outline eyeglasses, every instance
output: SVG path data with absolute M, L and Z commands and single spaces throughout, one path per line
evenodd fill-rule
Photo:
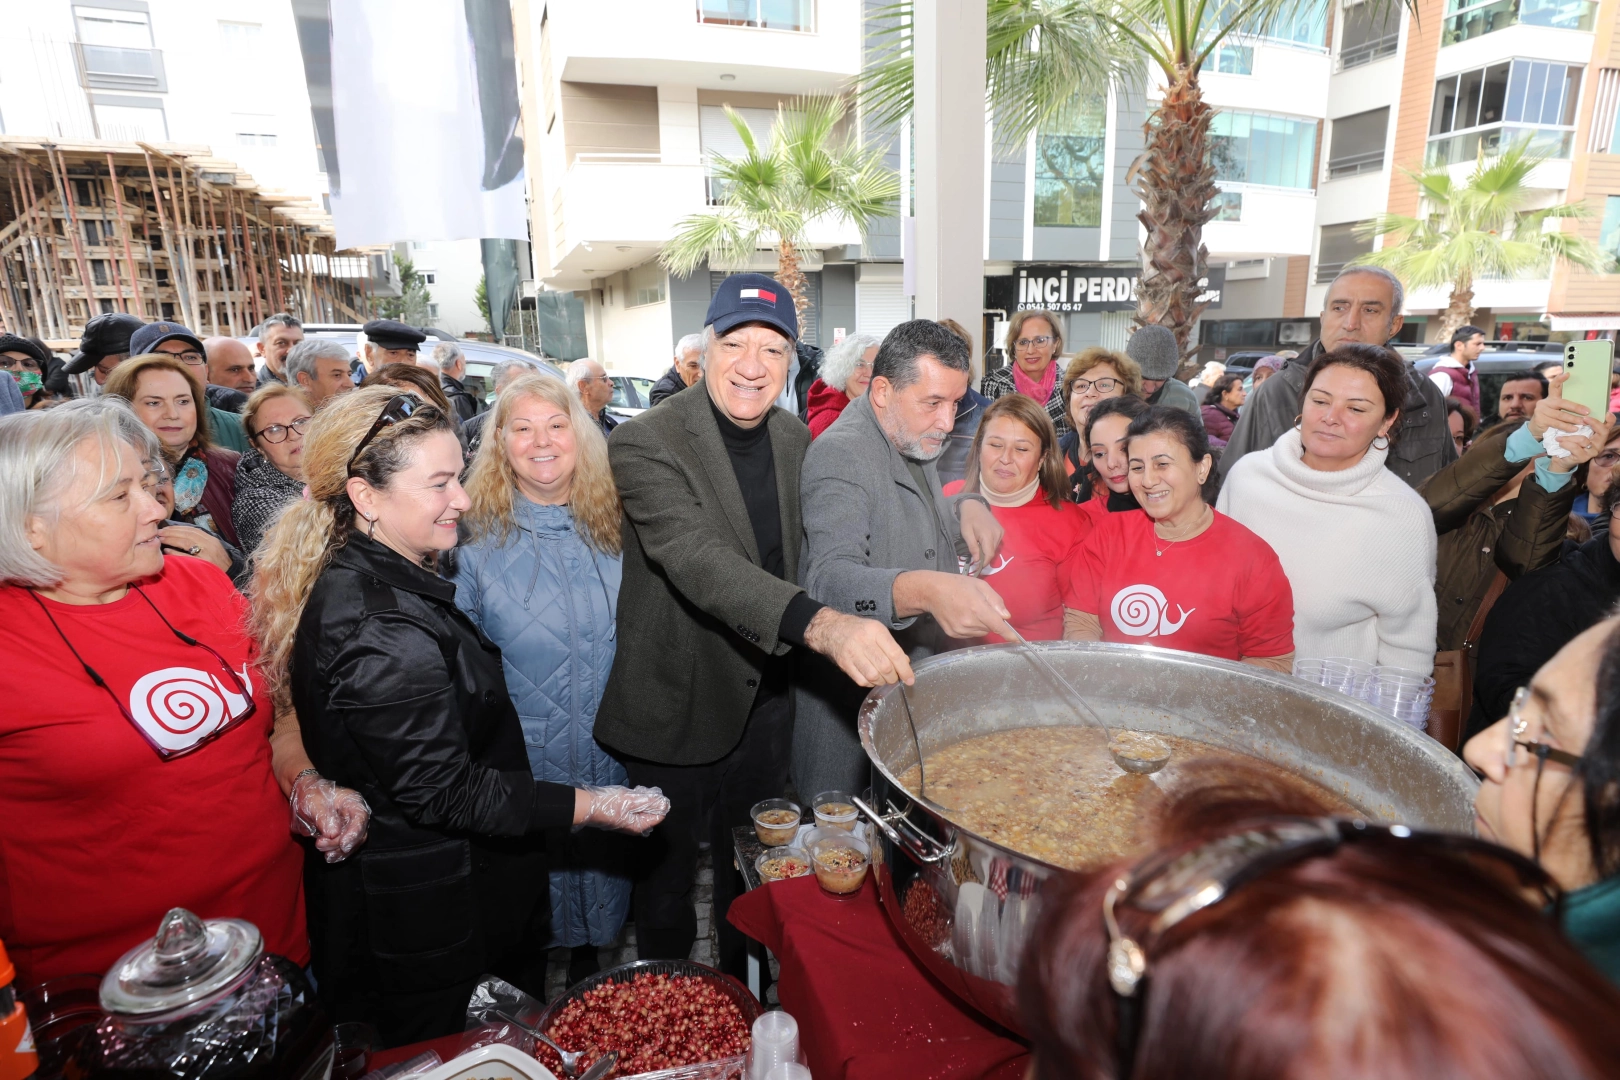
M 312 417 L 306 415 L 298 418 L 286 425 L 276 424 L 268 425 L 249 437 L 256 439 L 262 438 L 266 442 L 279 444 L 287 439 L 290 433 L 295 433 L 302 437 Z
M 1228 898 L 1245 885 L 1294 863 L 1332 853 L 1346 843 L 1415 845 L 1439 857 L 1463 860 L 1515 892 L 1536 889 L 1549 905 L 1557 902 L 1561 893 L 1542 867 L 1510 850 L 1472 837 L 1416 831 L 1402 825 L 1378 826 L 1358 819 L 1277 817 L 1262 820 L 1184 852 L 1156 855 L 1121 875 L 1111 884 L 1103 900 L 1103 920 L 1109 939 L 1106 967 L 1118 1014 L 1118 1076 L 1129 1077 L 1134 1069 L 1146 994 L 1147 950 L 1185 919 Z M 1128 911 L 1134 913 L 1133 921 L 1146 921 L 1139 941 L 1123 932 L 1119 918 Z
M 41 608 L 64 643 L 91 681 L 111 697 L 120 714 L 143 736 L 162 759 L 167 760 L 189 754 L 255 715 L 257 706 L 251 688 L 240 673 L 233 669 L 225 658 L 212 647 L 178 630 L 155 605 L 139 586 L 131 586 L 132 590 L 141 597 L 175 637 L 188 646 L 203 649 L 220 665 L 231 685 L 230 695 L 246 702 L 241 713 L 234 712 L 232 703 L 225 701 L 224 715 L 214 730 L 191 744 L 178 749 L 160 744 L 131 713 L 125 703 L 100 674 L 84 660 L 41 599 L 30 590 L 30 594 Z M 223 691 L 224 687 L 216 682 L 216 689 Z
M 174 357 L 189 366 L 197 367 L 206 366 L 206 359 L 204 355 L 195 351 L 187 351 L 179 353 L 172 353 L 166 354 Z
M 0 370 L 18 370 L 40 372 L 42 368 L 38 360 L 32 357 L 16 357 L 8 355 L 0 354 Z
M 1018 339 L 1015 343 L 1015 347 L 1019 349 L 1026 349 L 1045 346 L 1053 342 L 1054 338 L 1050 335 L 1042 335 L 1034 337 Z
M 1620 462 L 1620 450 L 1606 450 L 1601 453 L 1592 459 L 1592 463 L 1605 468 L 1611 468 Z
M 369 444 L 383 428 L 420 414 L 426 419 L 438 419 L 440 415 L 438 407 L 422 402 L 410 394 L 400 394 L 393 397 L 386 403 L 378 418 L 358 445 L 349 460 L 346 471 L 352 474 L 355 463 Z
M 1560 765 L 1575 767 L 1581 760 L 1581 756 L 1554 748 L 1540 740 L 1524 741 L 1524 736 L 1529 732 L 1530 722 L 1524 711 L 1531 698 L 1529 687 L 1520 687 L 1516 691 L 1510 705 L 1507 721 L 1504 760 L 1509 767 L 1517 765 L 1517 749 L 1523 749 L 1538 760 L 1538 766 L 1549 760 Z
M 1101 378 L 1096 380 L 1076 379 L 1071 386 L 1071 392 L 1086 393 L 1094 389 L 1099 393 L 1103 394 L 1110 393 L 1121 384 L 1121 380 L 1113 378 Z

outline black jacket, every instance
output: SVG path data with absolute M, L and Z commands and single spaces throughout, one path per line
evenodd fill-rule
M 1580 545 L 1566 544 L 1561 561 L 1524 575 L 1508 586 L 1487 617 L 1479 646 L 1474 684 L 1474 704 L 1468 727 L 1470 737 L 1505 716 L 1516 688 L 1528 684 L 1538 669 L 1576 636 L 1605 618 L 1620 596 L 1620 569 L 1607 534 Z
M 440 379 L 441 387 L 448 398 L 458 421 L 465 422 L 480 412 L 478 400 L 467 390 L 462 382 L 450 376 L 441 374 Z
M 546 867 L 536 831 L 572 822 L 573 792 L 566 786 L 533 781 L 516 710 L 508 695 L 499 651 L 454 604 L 454 585 L 374 542 L 355 534 L 320 575 L 301 618 L 290 664 L 290 684 L 306 750 L 322 776 L 360 792 L 373 809 L 368 840 L 352 858 L 332 866 L 311 857 L 306 875 L 312 947 L 320 988 L 343 1017 L 389 1025 L 385 994 L 444 995 L 441 1021 L 395 1034 L 425 1038 L 430 1027 L 458 1031 L 468 989 L 482 972 L 500 969 L 517 950 L 529 918 L 547 899 Z
M 655 406 L 667 398 L 685 389 L 686 384 L 673 364 L 669 371 L 664 374 L 653 386 L 649 395 L 649 407 Z

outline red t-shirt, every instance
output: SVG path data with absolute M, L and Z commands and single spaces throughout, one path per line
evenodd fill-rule
M 1292 589 L 1275 553 L 1258 535 L 1217 511 L 1208 530 L 1189 540 L 1171 543 L 1155 538 L 1152 519 L 1139 510 L 1107 514 L 1090 535 L 1074 565 L 1075 608 L 1099 617 L 1104 641 L 1151 645 L 1231 659 L 1280 656 L 1294 651 Z
M 1062 638 L 1064 607 L 1074 607 L 1070 567 L 1092 526 L 1077 504 L 1065 502 L 1056 511 L 1039 492 L 1034 499 L 1020 507 L 992 507 L 993 514 L 1004 529 L 1004 540 L 998 556 L 980 576 L 996 590 L 1011 614 L 1010 623 L 1028 640 L 1058 640 Z M 946 495 L 959 493 L 965 482 L 957 480 L 943 488 Z M 996 644 L 1004 639 L 994 633 L 981 640 Z
M 268 949 L 303 965 L 309 958 L 302 891 L 302 852 L 290 833 L 290 810 L 272 773 L 269 741 L 273 711 L 245 624 L 246 603 L 217 568 L 199 559 L 171 555 L 160 575 L 141 584 L 145 594 L 174 627 L 215 649 L 248 684 L 257 710 L 248 718 L 185 756 L 163 759 L 85 672 L 33 596 L 20 587 L 0 587 L 5 662 L 0 672 L 0 836 L 0 935 L 24 985 L 67 974 L 103 974 L 128 949 L 153 936 L 165 911 L 180 905 L 204 918 L 238 917 L 257 925 Z M 133 589 L 124 598 L 106 605 L 74 606 L 41 599 L 71 644 L 155 738 L 178 749 L 216 726 L 226 707 L 239 716 L 246 705 L 213 655 L 179 640 Z

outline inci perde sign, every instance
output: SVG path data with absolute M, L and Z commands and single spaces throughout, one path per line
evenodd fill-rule
M 1073 264 L 1069 265 L 1035 265 L 1019 268 L 1016 275 L 986 278 L 986 307 L 993 310 L 1013 311 L 1042 309 L 1060 313 L 1134 311 L 1137 305 L 1136 289 L 1140 274 L 1139 267 L 1096 264 Z M 1199 301 L 1214 309 L 1221 306 L 1225 267 L 1211 268 L 1202 283 L 1206 288 Z

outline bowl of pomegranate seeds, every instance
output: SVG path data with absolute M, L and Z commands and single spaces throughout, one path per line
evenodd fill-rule
M 725 1080 L 742 1077 L 753 1022 L 764 1010 L 743 984 L 710 967 L 688 961 L 638 961 L 603 972 L 577 984 L 547 1007 L 536 1025 L 564 1050 L 585 1052 L 581 1072 L 600 1055 L 616 1049 L 620 1056 L 608 1077 L 647 1080 Z M 534 1055 L 558 1076 L 564 1075 L 556 1054 L 537 1041 Z

